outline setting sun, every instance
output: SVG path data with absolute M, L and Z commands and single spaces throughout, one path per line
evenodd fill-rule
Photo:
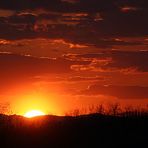
M 45 115 L 45 113 L 39 110 L 33 110 L 26 112 L 24 116 L 28 118 L 36 117 L 37 116 L 41 116 Z

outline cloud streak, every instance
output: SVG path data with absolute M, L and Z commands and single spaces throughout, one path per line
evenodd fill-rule
M 147 99 L 148 97 L 148 93 L 147 95 L 148 89 L 148 87 L 136 86 L 122 86 L 108 85 L 104 86 L 97 84 L 99 85 L 92 85 L 88 87 L 89 88 L 81 92 L 82 94 L 87 95 L 106 95 L 116 97 L 119 99 Z
M 123 72 L 129 69 L 133 70 L 133 72 L 148 72 L 148 65 L 147 67 L 148 61 L 147 63 L 148 56 L 148 52 L 146 51 L 134 51 L 136 52 L 130 51 L 103 51 L 103 52 L 91 54 L 70 55 L 67 55 L 67 58 L 76 59 L 82 61 L 92 61 L 91 64 L 82 66 L 82 64 L 79 68 L 79 65 L 75 66 L 74 69 L 81 70 L 89 70 L 87 69 L 105 72 L 106 71 L 110 72 L 119 71 Z

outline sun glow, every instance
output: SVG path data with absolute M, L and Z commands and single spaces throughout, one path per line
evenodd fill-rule
M 42 116 L 46 114 L 45 113 L 39 110 L 33 110 L 26 112 L 24 115 L 24 117 L 30 118 L 38 116 Z
M 58 95 L 52 94 L 52 93 L 47 95 L 44 91 L 44 93 L 36 92 L 30 92 L 25 94 L 18 94 L 18 96 L 14 96 L 15 101 L 12 102 L 12 107 L 14 114 L 20 115 L 25 117 L 29 117 L 30 118 L 36 116 L 52 114 L 53 115 L 62 115 L 64 114 L 63 111 L 61 111 L 63 100 L 61 104 L 59 103 L 59 99 L 60 100 Z

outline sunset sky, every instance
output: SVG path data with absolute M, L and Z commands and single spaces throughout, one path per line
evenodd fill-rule
M 144 106 L 148 105 L 148 0 L 0 0 L 0 104 L 9 103 L 14 114 L 24 114 L 27 110 L 36 109 L 42 110 L 46 113 L 62 115 L 71 110 L 78 108 L 86 108 L 91 105 L 106 104 L 108 105 L 114 102 L 118 102 L 122 105 Z

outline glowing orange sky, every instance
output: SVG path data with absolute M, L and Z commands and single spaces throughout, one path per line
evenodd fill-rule
M 146 106 L 148 97 L 148 46 L 148 39 L 147 18 L 148 14 L 147 7 L 147 1 L 142 2 L 140 1 L 134 2 L 117 0 L 118 2 L 111 0 L 107 2 L 102 1 L 64 0 L 54 0 L 46 1 L 46 5 L 42 0 L 36 2 L 32 0 L 28 1 L 24 0 L 12 2 L 6 1 L 0 1 L 0 91 L 0 104 L 9 103 L 13 112 L 22 115 L 29 110 L 41 110 L 46 113 L 62 115 L 71 110 L 78 108 L 87 108 L 91 105 L 97 105 L 100 103 L 108 104 L 118 102 L 122 105 Z

